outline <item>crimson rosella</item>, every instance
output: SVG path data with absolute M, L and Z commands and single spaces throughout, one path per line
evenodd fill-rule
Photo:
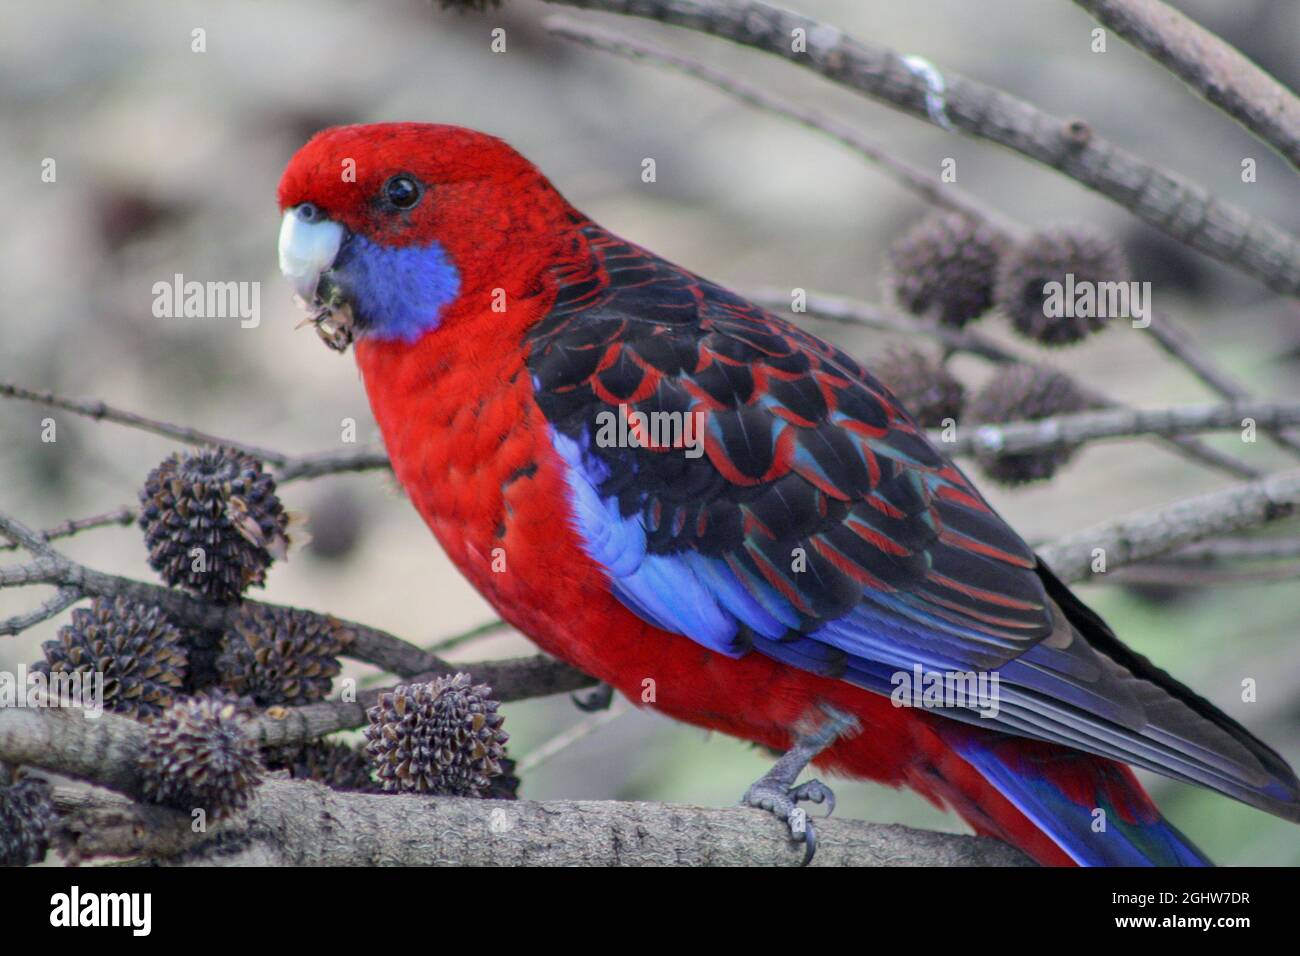
M 334 128 L 319 133 L 292 158 L 279 185 L 281 268 L 340 348 L 351 342 L 397 478 L 456 566 L 503 616 L 547 652 L 674 718 L 788 752 L 745 796 L 786 820 L 794 837 L 814 846 L 799 801 L 834 799 L 823 783 L 794 784 L 809 759 L 826 770 L 912 789 L 1045 864 L 1205 864 L 1205 857 L 1158 813 L 1127 764 L 1211 788 L 1287 819 L 1300 821 L 1300 783 L 1280 756 L 1215 707 L 1132 651 L 1062 584 L 870 372 L 839 349 L 723 288 L 607 232 L 570 205 L 532 164 L 496 137 L 452 126 L 401 123 Z M 995 708 L 946 696 L 900 701 L 900 680 L 947 681 L 951 675 L 997 676 Z M 681 429 L 652 435 L 646 423 L 683 422 Z

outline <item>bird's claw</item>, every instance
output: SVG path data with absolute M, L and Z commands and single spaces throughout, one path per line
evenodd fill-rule
M 804 801 L 827 805 L 827 818 L 834 812 L 835 800 L 833 791 L 819 780 L 811 780 L 797 786 L 794 782 L 810 761 L 841 737 L 856 732 L 859 723 L 851 716 L 823 705 L 828 719 L 810 733 L 800 735 L 790 750 L 779 759 L 768 772 L 748 789 L 741 803 L 768 811 L 786 823 L 792 839 L 805 844 L 804 866 L 811 862 L 817 847 L 816 832 L 811 820 L 798 804 Z
M 835 800 L 833 791 L 819 780 L 812 780 L 788 789 L 763 777 L 748 789 L 742 801 L 744 805 L 755 807 L 771 813 L 786 824 L 793 842 L 805 844 L 805 852 L 801 867 L 810 863 L 816 851 L 817 842 L 816 831 L 811 818 L 798 804 L 803 801 L 827 804 L 827 818 L 834 812 Z

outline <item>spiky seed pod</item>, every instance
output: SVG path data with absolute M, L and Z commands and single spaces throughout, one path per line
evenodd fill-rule
M 975 394 L 967 408 L 968 423 L 995 424 L 1017 421 L 1035 421 L 1058 415 L 1086 410 L 1095 404 L 1066 376 L 1052 370 L 1030 365 L 1015 365 L 998 375 Z M 1076 449 L 1071 446 L 1050 451 L 1002 454 L 984 448 L 976 452 L 981 469 L 992 479 L 1008 486 L 1048 479 L 1071 458 Z
M 70 623 L 60 628 L 57 638 L 41 645 L 45 658 L 33 668 L 45 674 L 103 675 L 103 705 L 110 710 L 144 720 L 154 717 L 174 701 L 185 680 L 188 662 L 183 633 L 165 618 L 160 609 L 118 597 L 114 599 L 95 598 L 89 609 L 73 609 Z
M 379 792 L 380 788 L 371 777 L 369 761 L 364 752 L 340 742 L 318 740 L 297 748 L 282 748 L 266 752 L 266 766 L 273 770 L 288 770 L 292 778 L 313 780 L 338 790 L 353 792 Z
M 21 768 L 9 769 L 0 764 L 0 866 L 25 866 L 41 862 L 45 857 L 54 831 L 56 820 L 52 789 L 46 780 L 26 774 Z
M 288 549 L 287 517 L 275 492 L 275 482 L 257 459 L 227 447 L 172 454 L 149 474 L 139 496 L 142 506 L 139 523 L 145 534 L 150 564 L 168 584 L 185 586 L 216 603 L 227 604 L 237 602 L 248 587 L 264 585 L 265 572 L 275 558 L 282 558 Z
M 945 419 L 959 420 L 965 399 L 965 388 L 945 366 L 916 349 L 896 349 L 889 352 L 873 367 L 876 377 L 888 388 L 924 428 L 941 428 Z
M 462 673 L 423 684 L 404 685 L 382 695 L 378 704 L 368 710 L 369 726 L 365 728 L 366 748 L 384 791 L 428 793 L 464 796 L 484 796 L 494 777 L 500 776 L 508 735 L 500 729 L 504 718 L 496 712 L 499 705 L 486 685 L 471 686 L 470 676 Z
M 246 806 L 255 787 L 261 783 L 261 766 L 256 742 L 245 731 L 243 705 L 236 697 L 219 692 L 210 695 L 179 700 L 148 726 L 144 751 L 140 759 L 144 794 L 149 801 L 189 811 L 200 807 L 215 819 L 234 813 Z
M 1048 346 L 1061 346 L 1075 343 L 1102 328 L 1113 316 L 1103 314 L 1101 290 L 1109 288 L 1102 283 L 1127 283 L 1131 278 L 1131 271 L 1119 243 L 1086 228 L 1075 226 L 1045 229 L 1004 254 L 998 270 L 996 300 L 1000 309 L 1006 313 L 1019 333 Z M 1091 304 L 1079 294 L 1092 296 Z
M 888 252 L 887 288 L 899 306 L 917 315 L 934 314 L 939 321 L 954 327 L 961 327 L 991 309 L 998 264 L 1004 243 L 993 229 L 958 214 L 933 215 L 921 221 L 891 245 Z
M 320 700 L 326 696 L 341 668 L 337 657 L 353 640 L 354 634 L 335 622 L 300 610 L 245 604 L 237 613 L 230 631 L 223 637 L 223 648 L 215 663 L 223 685 L 237 693 L 250 696 L 261 706 L 283 705 L 296 706 Z

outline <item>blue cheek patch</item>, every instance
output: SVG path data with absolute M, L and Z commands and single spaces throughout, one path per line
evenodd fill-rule
M 439 243 L 416 247 L 387 248 L 355 234 L 350 239 L 333 271 L 336 279 L 349 295 L 361 321 L 361 334 L 365 337 L 413 342 L 439 325 L 443 309 L 458 296 L 461 282 L 459 273 Z

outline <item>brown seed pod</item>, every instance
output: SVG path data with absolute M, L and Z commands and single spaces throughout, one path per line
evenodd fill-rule
M 260 706 L 296 706 L 325 699 L 341 669 L 338 656 L 353 640 L 353 633 L 332 620 L 294 609 L 248 604 L 240 608 L 228 633 L 223 637 L 222 650 L 216 661 L 216 668 L 223 685 L 236 693 L 249 696 Z
M 960 420 L 965 397 L 965 388 L 945 366 L 916 349 L 895 349 L 887 353 L 872 369 L 877 378 L 884 384 L 924 428 L 942 428 L 945 419 Z
M 169 585 L 181 585 L 219 604 L 236 603 L 248 587 L 264 585 L 266 570 L 275 558 L 283 558 L 288 548 L 287 517 L 276 494 L 275 483 L 258 460 L 228 447 L 173 454 L 149 474 L 139 496 L 142 506 L 138 524 L 144 530 L 151 565 Z
M 45 859 L 56 824 L 57 816 L 53 801 L 53 793 L 48 781 L 28 774 L 21 768 L 12 768 L 0 763 L 0 866 L 24 866 L 38 863 Z
M 944 324 L 959 328 L 986 313 L 992 307 L 994 285 L 1003 242 L 992 228 L 957 214 L 943 214 L 924 219 L 892 244 L 888 251 L 887 290 L 900 307 L 919 316 L 933 314 Z
M 1112 317 L 1102 306 L 1103 291 L 1112 283 L 1128 283 L 1132 272 L 1119 244 L 1085 227 L 1073 226 L 1043 230 L 1004 254 L 998 272 L 995 301 L 1019 333 L 1049 347 L 1074 344 L 1104 327 Z M 1082 296 L 1093 296 L 1091 305 Z
M 114 599 L 96 597 L 89 608 L 73 609 L 70 623 L 60 628 L 56 639 L 43 643 L 44 660 L 35 664 L 35 669 L 48 675 L 59 674 L 90 676 L 102 674 L 104 707 L 142 720 L 154 717 L 175 700 L 185 680 L 188 663 L 183 633 L 166 619 L 160 609 L 118 597 Z
M 1052 370 L 1030 365 L 1014 365 L 1002 372 L 988 382 L 972 399 L 967 409 L 968 423 L 983 424 L 998 424 L 1016 421 L 1037 421 L 1057 415 L 1083 411 L 1095 405 L 1068 377 Z M 1075 447 L 1065 447 L 1049 451 L 1003 454 L 983 449 L 977 452 L 977 459 L 983 471 L 993 480 L 1012 486 L 1051 478 L 1074 454 Z
M 219 692 L 205 696 L 181 699 L 148 725 L 145 748 L 140 760 L 144 796 L 152 802 L 185 810 L 203 809 L 216 820 L 246 807 L 254 789 L 261 783 L 262 768 L 256 743 L 245 730 L 245 705 L 235 697 Z
M 368 711 L 370 723 L 365 730 L 367 752 L 385 791 L 446 794 L 461 796 L 486 796 L 494 778 L 502 775 L 507 735 L 501 728 L 503 717 L 497 713 L 499 703 L 490 697 L 491 691 L 486 685 L 472 686 L 468 674 L 457 674 L 424 684 L 404 685 L 381 696 L 379 703 Z

